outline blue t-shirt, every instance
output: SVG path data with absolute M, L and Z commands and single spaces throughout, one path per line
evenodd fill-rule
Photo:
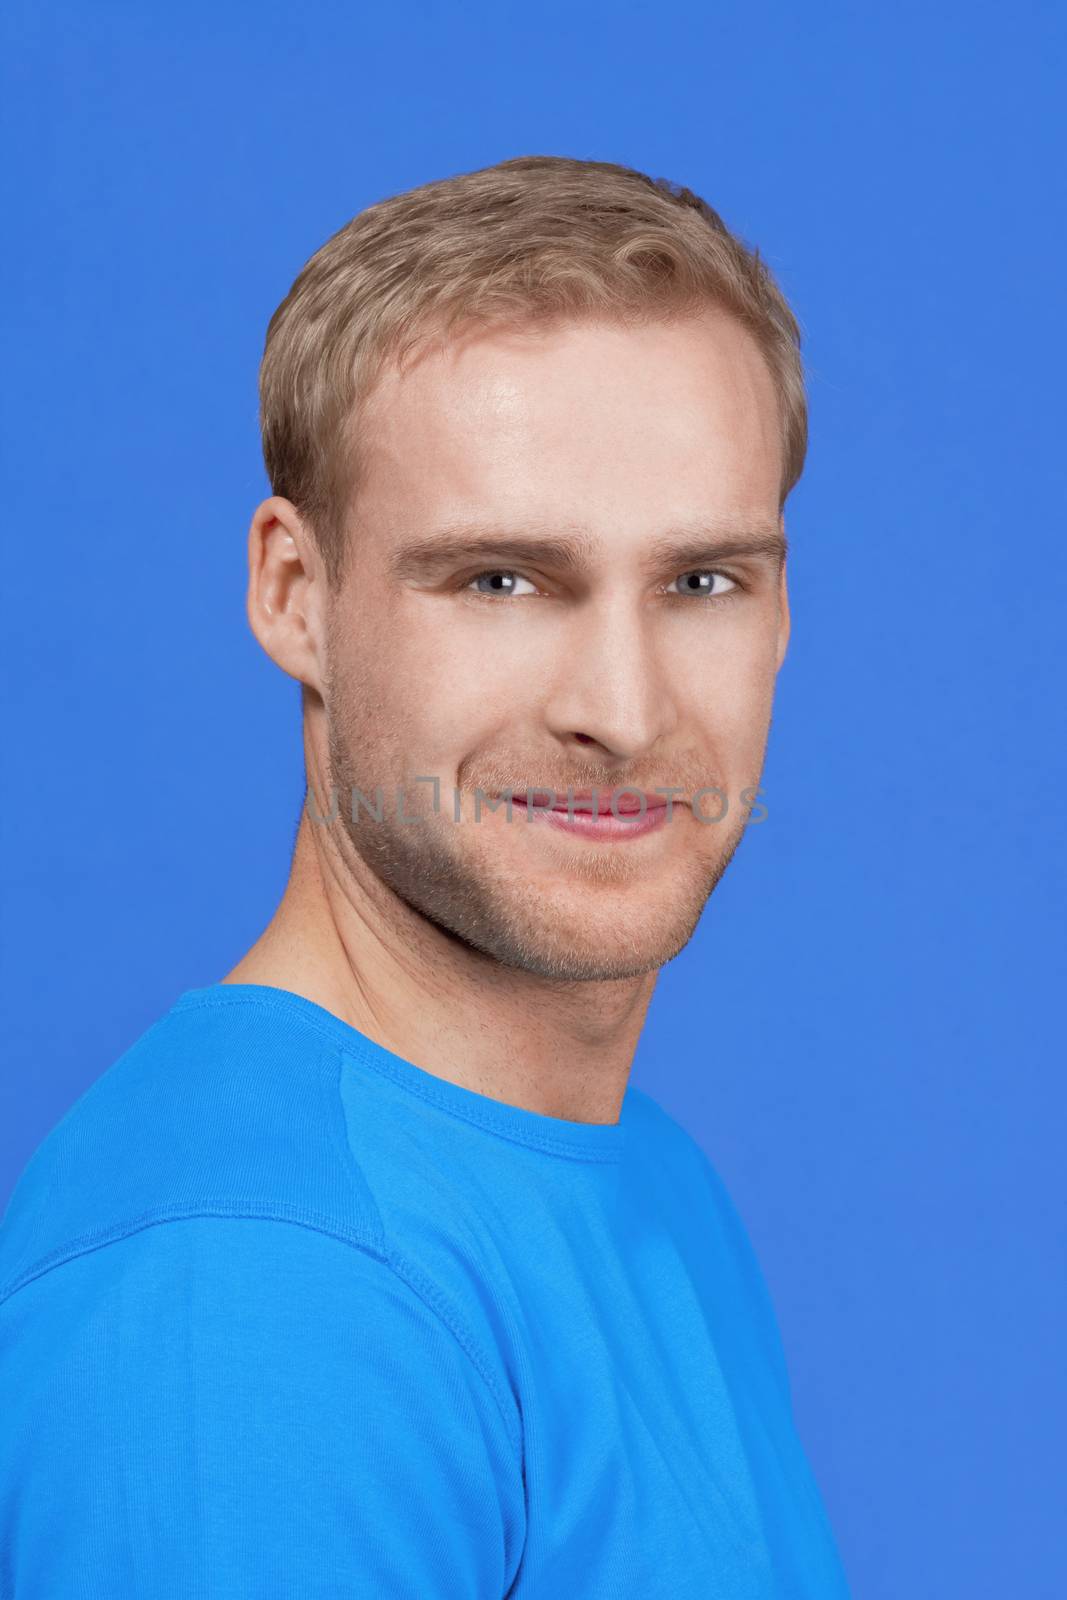
M 0 1225 L 0 1592 L 5 1600 L 505 1600 L 841 1600 L 849 1594 L 817 1487 L 795 1431 L 787 1373 L 771 1301 L 745 1233 L 719 1178 L 696 1143 L 652 1098 L 630 1085 L 617 1124 L 586 1124 L 530 1112 L 445 1081 L 390 1052 L 315 1003 L 272 986 L 217 984 L 187 991 L 79 1099 L 29 1160 Z

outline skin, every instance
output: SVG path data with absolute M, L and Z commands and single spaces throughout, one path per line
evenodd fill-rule
M 503 1102 L 574 1122 L 616 1123 L 658 969 L 684 947 L 742 836 L 762 768 L 775 684 L 790 633 L 784 555 L 714 556 L 724 538 L 764 533 L 785 542 L 779 500 L 781 449 L 773 381 L 748 331 L 712 307 L 698 316 L 638 326 L 584 320 L 530 328 L 470 329 L 382 376 L 366 405 L 365 469 L 349 514 L 348 570 L 332 593 L 310 532 L 291 501 L 272 495 L 256 508 L 249 534 L 248 621 L 271 660 L 304 685 L 304 755 L 315 809 L 302 812 L 287 890 L 268 928 L 223 982 L 269 984 L 308 997 L 423 1070 Z M 572 837 L 519 806 L 474 817 L 473 793 L 533 787 L 599 789 L 607 813 L 613 786 L 678 789 L 670 823 L 642 837 L 608 842 Z M 513 540 L 581 534 L 578 565 L 516 557 Z M 446 533 L 477 522 L 491 541 L 475 555 L 436 559 Z M 726 817 L 702 824 L 687 801 L 709 784 L 726 791 Z M 687 531 L 686 559 L 650 558 L 654 542 Z M 353 785 L 371 801 L 382 784 L 384 820 L 349 810 Z M 715 572 L 709 600 L 682 587 L 692 572 Z M 401 559 L 414 539 L 432 543 L 419 559 Z M 434 814 L 432 786 L 415 778 L 439 777 L 440 812 Z M 715 818 L 723 802 L 710 795 L 699 806 Z

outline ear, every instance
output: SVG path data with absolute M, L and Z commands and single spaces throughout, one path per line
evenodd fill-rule
M 326 576 L 309 531 L 292 502 L 280 496 L 270 496 L 257 507 L 250 526 L 248 544 L 249 581 L 247 595 L 247 616 L 253 633 L 268 656 L 288 675 L 322 693 L 325 650 L 323 603 Z
M 776 654 L 776 672 L 780 669 L 784 660 L 790 635 L 791 625 L 787 581 L 787 557 L 782 563 L 779 577 L 778 596 L 778 638 Z M 780 523 L 784 535 L 784 516 Z

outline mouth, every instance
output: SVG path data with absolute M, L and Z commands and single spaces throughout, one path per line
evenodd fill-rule
M 668 816 L 666 796 L 639 791 L 576 791 L 570 799 L 559 800 L 557 791 L 546 788 L 512 794 L 512 804 L 523 808 L 529 821 L 543 823 L 573 837 L 594 841 L 632 840 L 663 828 Z

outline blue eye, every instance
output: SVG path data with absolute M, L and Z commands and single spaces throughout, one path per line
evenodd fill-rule
M 489 569 L 470 580 L 466 588 L 480 595 L 499 595 L 506 598 L 515 596 L 515 583 L 528 583 L 531 591 L 536 592 L 536 586 L 520 575 L 509 569 Z M 474 588 L 475 585 L 482 585 L 486 580 L 489 584 L 488 588 Z
M 699 598 L 708 599 L 723 598 L 739 585 L 726 573 L 705 569 L 694 569 L 681 575 L 677 581 L 683 583 L 681 593 Z M 713 592 L 711 587 L 716 579 L 724 579 L 732 587 L 723 592 Z M 696 583 L 688 581 L 696 579 Z

